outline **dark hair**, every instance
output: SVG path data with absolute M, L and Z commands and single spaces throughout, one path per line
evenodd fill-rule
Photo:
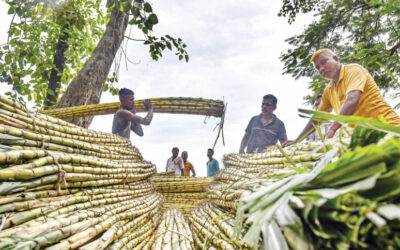
M 179 148 L 178 147 L 174 147 L 173 146 L 172 151 L 176 149 L 177 150 L 179 151 Z
M 183 152 L 180 154 L 184 155 L 182 154 L 187 153 L 187 151 L 181 151 Z
M 272 100 L 272 104 L 276 106 L 278 100 L 277 99 L 274 95 L 270 94 L 268 94 L 264 96 L 263 99 L 271 99 Z
M 214 150 L 210 148 L 207 150 L 210 151 L 213 153 L 214 153 Z
M 322 98 L 322 94 L 321 93 L 319 94 L 315 97 L 315 100 L 319 99 L 317 98 Z
M 126 88 L 121 88 L 119 91 L 119 96 L 124 95 L 132 95 L 135 93 L 131 90 Z

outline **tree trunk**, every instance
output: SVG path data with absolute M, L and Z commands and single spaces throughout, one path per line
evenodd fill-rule
M 44 105 L 45 110 L 49 109 L 57 103 L 57 98 L 58 98 L 61 86 L 61 80 L 64 69 L 64 64 L 66 60 L 65 52 L 68 48 L 68 44 L 66 42 L 69 36 L 67 32 L 62 32 L 62 33 L 57 44 L 56 51 L 54 54 L 54 58 L 53 62 L 55 66 L 52 70 L 50 76 L 46 98 Z M 61 30 L 66 30 L 70 25 L 65 25 Z
M 104 34 L 102 38 L 99 42 L 92 55 L 85 64 L 83 68 L 79 72 L 76 78 L 73 79 L 69 85 L 66 92 L 62 97 L 56 108 L 58 108 L 94 104 L 98 104 L 102 93 L 103 87 L 116 54 L 123 40 L 125 31 L 127 27 L 129 16 L 115 8 L 114 8 Z M 85 128 L 89 127 L 93 117 L 83 117 L 81 118 L 72 119 L 68 121 Z

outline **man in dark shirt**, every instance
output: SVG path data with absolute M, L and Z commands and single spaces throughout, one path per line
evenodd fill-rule
M 244 153 L 244 149 L 247 147 L 246 153 L 262 152 L 266 147 L 277 144 L 278 139 L 281 144 L 287 140 L 286 131 L 284 123 L 276 117 L 273 113 L 277 106 L 277 99 L 274 95 L 268 94 L 263 97 L 262 106 L 262 114 L 252 117 L 246 129 L 240 146 L 239 153 Z
M 117 134 L 123 137 L 128 138 L 130 137 L 130 132 L 131 130 L 138 135 L 141 136 L 144 134 L 141 125 L 148 125 L 151 123 L 153 116 L 153 108 L 152 104 L 149 100 L 145 100 L 144 104 L 148 113 L 144 118 L 137 115 L 136 116 L 135 107 L 134 93 L 131 89 L 122 88 L 119 92 L 119 97 L 121 104 L 120 108 L 115 112 L 113 120 L 112 133 Z

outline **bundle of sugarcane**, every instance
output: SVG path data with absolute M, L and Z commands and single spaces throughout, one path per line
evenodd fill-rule
M 163 177 L 171 177 L 175 176 L 175 173 L 173 171 L 169 171 L 167 172 L 158 172 L 153 175 L 152 178 Z
M 210 184 L 214 179 L 207 177 L 190 177 L 176 176 L 170 177 L 159 177 L 151 178 L 156 187 L 157 191 L 164 193 L 173 193 L 192 192 L 190 193 L 197 192 L 204 192 Z
M 57 196 L 53 198 L 44 198 L 37 200 L 2 205 L 2 211 L 16 211 L 7 213 L 3 212 L 3 229 L 0 233 L 0 248 L 7 248 L 12 249 L 20 247 L 26 249 L 41 248 L 52 245 L 54 249 L 73 249 L 87 244 L 87 249 L 93 249 L 92 245 L 99 245 L 106 246 L 123 234 L 115 234 L 115 230 L 123 227 L 129 222 L 142 215 L 142 219 L 154 217 L 150 214 L 161 207 L 162 198 L 159 194 L 142 189 L 141 193 L 131 184 L 127 190 L 117 186 L 109 186 L 104 188 L 81 190 L 72 195 Z M 102 235 L 101 240 L 93 241 L 98 235 Z M 122 228 L 123 233 L 130 228 Z M 39 192 L 33 192 L 36 196 Z M 110 235 L 111 230 L 114 234 Z
M 2 148 L 6 150 L 8 146 L 12 145 L 12 150 L 32 150 L 33 154 L 43 155 L 43 151 L 54 151 L 87 156 L 95 156 L 99 158 L 111 159 L 119 161 L 138 162 L 142 161 L 142 157 L 139 151 L 134 147 L 130 146 L 130 140 L 116 135 L 93 131 L 81 128 L 58 119 L 43 115 L 34 113 L 16 103 L 14 103 L 0 96 L 0 132 L 2 139 Z
M 399 233 L 400 223 L 400 142 L 398 138 L 400 134 L 400 128 L 368 119 L 336 116 L 336 121 L 342 122 L 352 119 L 351 123 L 361 126 L 354 129 L 350 144 L 336 145 L 320 159 L 314 169 L 286 177 L 274 182 L 258 183 L 257 187 L 243 192 L 237 212 L 237 232 L 240 232 L 243 220 L 248 230 L 242 240 L 253 247 L 261 245 L 267 249 L 325 249 L 400 249 Z M 385 137 L 385 132 L 392 133 L 398 137 Z M 329 114 L 320 116 L 326 118 Z M 373 127 L 379 130 L 368 129 Z
M 197 207 L 200 203 L 206 200 L 207 198 L 206 194 L 202 192 L 203 193 L 162 193 L 164 198 L 163 210 L 170 208 L 178 208 L 185 218 L 190 212 L 193 208 Z M 184 195 L 187 194 L 189 195 Z
M 209 190 L 207 194 L 209 199 L 217 205 L 227 208 L 236 209 L 238 204 L 238 200 L 243 192 L 259 184 L 261 179 L 267 179 L 271 183 L 283 178 L 297 173 L 312 168 L 314 163 L 318 160 L 326 149 L 337 142 L 334 140 L 329 140 L 324 143 L 320 142 L 307 142 L 299 143 L 283 149 L 277 146 L 269 147 L 265 152 L 252 154 L 229 154 L 225 155 L 223 160 L 225 168 L 218 173 L 215 177 L 216 181 L 210 185 Z
M 154 236 L 154 242 L 151 249 L 192 249 L 193 244 L 193 240 L 192 233 L 187 223 L 182 215 L 178 209 L 174 208 L 168 208 L 164 213 L 162 220 L 157 229 L 157 231 Z
M 155 209 L 157 210 L 150 211 L 132 220 L 121 221 L 122 225 L 116 224 L 114 230 L 110 230 L 110 235 L 109 239 L 114 239 L 113 243 L 109 245 L 107 249 L 135 249 L 139 250 L 144 249 L 152 249 L 151 247 L 154 242 L 155 235 L 156 233 L 156 229 L 161 222 L 162 216 L 163 216 L 159 209 Z M 107 245 L 101 244 L 95 244 L 88 245 L 88 249 L 103 249 Z M 97 241 L 104 241 L 104 236 Z
M 199 98 L 179 97 L 171 97 L 167 98 L 152 98 L 150 100 L 153 105 L 153 111 L 156 113 L 165 113 L 188 114 L 195 114 L 199 115 L 221 117 L 225 111 L 225 106 L 223 102 L 224 101 Z M 82 117 L 97 115 L 114 114 L 120 106 L 120 102 L 113 102 L 115 103 L 96 104 L 65 108 L 41 111 L 41 113 L 62 119 Z M 144 100 L 135 100 L 135 112 L 145 112 Z
M 209 185 L 213 180 L 213 178 L 203 177 L 179 177 L 164 175 L 154 175 L 151 179 L 155 186 L 157 191 L 163 195 L 165 200 L 163 210 L 171 208 L 178 208 L 182 214 L 186 217 L 190 212 L 194 208 L 201 202 L 207 199 L 207 196 L 205 195 L 205 191 Z
M 51 249 L 73 249 L 79 247 L 86 249 L 102 249 L 113 243 L 134 246 L 142 243 L 156 229 L 163 201 L 162 195 L 155 192 L 155 187 L 148 178 L 155 173 L 155 166 L 151 163 L 143 160 L 139 151 L 130 145 L 129 140 L 115 135 L 87 130 L 54 118 L 40 114 L 36 114 L 20 105 L 0 96 L 0 170 L 0 214 L 1 220 L 0 249 L 37 249 L 47 247 Z M 146 227 L 138 227 L 139 223 L 146 224 Z M 132 238 L 133 233 L 138 236 Z
M 219 207 L 209 202 L 203 202 L 200 206 L 192 210 L 191 214 L 188 218 L 192 232 L 195 245 L 197 249 L 249 249 L 248 246 L 235 239 L 234 235 L 235 215 L 231 211 L 222 209 Z
M 106 144 L 109 146 L 117 146 L 124 147 L 131 144 L 128 140 L 112 134 L 85 129 L 56 118 L 34 112 L 0 95 L 0 114 L 2 127 L 2 131 L 6 130 L 11 127 L 25 131 L 24 137 L 33 141 L 35 137 L 31 132 L 44 135 L 44 143 L 50 141 L 52 136 L 63 139 L 72 139 L 84 142 L 99 144 Z

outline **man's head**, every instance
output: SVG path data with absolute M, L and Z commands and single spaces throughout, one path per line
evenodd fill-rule
M 178 156 L 179 152 L 179 148 L 177 147 L 173 147 L 172 150 L 172 155 L 174 159 Z
M 262 102 L 262 113 L 265 114 L 273 114 L 273 112 L 276 108 L 277 103 L 277 99 L 274 95 L 268 94 L 264 96 Z
M 188 154 L 187 151 L 183 151 L 181 155 L 182 159 L 186 162 L 187 158 L 188 158 Z
M 214 153 L 214 150 L 210 148 L 207 150 L 207 156 L 211 159 Z
M 119 97 L 121 104 L 122 107 L 126 109 L 130 109 L 130 110 L 134 108 L 134 93 L 132 90 L 125 88 L 123 88 L 119 90 Z
M 329 49 L 321 49 L 314 53 L 310 60 L 314 65 L 314 66 L 318 71 L 321 76 L 327 79 L 331 80 L 335 80 L 339 77 L 341 64 L 337 56 Z
M 315 99 L 314 104 L 314 108 L 317 110 L 321 102 L 322 98 L 322 94 L 318 94 Z

